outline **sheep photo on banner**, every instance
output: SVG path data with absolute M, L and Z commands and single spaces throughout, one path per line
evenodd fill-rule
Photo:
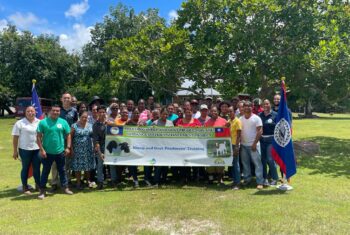
M 228 166 L 232 165 L 232 148 L 229 128 L 192 128 L 170 127 L 139 127 L 119 126 L 117 127 L 108 127 L 107 130 L 105 156 L 104 164 L 111 165 L 135 165 L 158 166 Z

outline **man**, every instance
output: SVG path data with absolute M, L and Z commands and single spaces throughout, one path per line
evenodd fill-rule
M 62 105 L 60 108 L 60 112 L 59 117 L 67 121 L 67 122 L 70 128 L 72 124 L 74 124 L 78 119 L 78 114 L 77 110 L 73 107 L 72 106 L 72 96 L 68 93 L 64 93 L 61 97 L 61 101 Z M 51 172 L 52 170 L 52 179 L 51 183 L 52 189 L 53 191 L 57 190 L 58 178 L 58 174 L 57 170 L 56 163 L 54 163 L 53 162 Z M 70 181 L 70 173 L 71 159 L 73 158 L 67 158 L 65 161 L 65 168 L 67 176 L 67 180 Z
M 259 116 L 252 113 L 253 106 L 250 101 L 245 101 L 244 106 L 244 116 L 240 117 L 240 120 L 242 124 L 241 139 L 241 157 L 243 165 L 243 170 L 244 184 L 246 185 L 250 183 L 251 179 L 251 169 L 250 164 L 252 161 L 255 167 L 255 171 L 257 186 L 259 190 L 263 188 L 263 175 L 262 164 L 260 155 L 258 151 L 259 146 L 259 142 L 262 132 L 262 122 Z
M 204 126 L 207 127 L 225 127 L 227 123 L 227 122 L 224 118 L 220 117 L 218 112 L 218 108 L 214 106 L 213 105 L 210 111 L 211 113 L 211 118 L 206 122 Z M 218 183 L 223 184 L 224 169 L 226 169 L 223 167 L 209 167 L 207 168 L 209 183 L 212 183 L 214 179 L 214 175 L 217 175 L 218 181 Z
M 174 121 L 177 119 L 178 119 L 178 115 L 176 114 L 175 113 L 175 109 L 173 104 L 169 104 L 167 108 L 168 114 L 167 120 L 169 120 L 173 122 Z
M 274 138 L 274 129 L 275 131 L 277 112 L 272 111 L 270 101 L 266 98 L 263 103 L 264 111 L 259 114 L 263 124 L 263 130 L 262 135 L 260 139 L 262 164 L 263 168 L 264 186 L 270 186 L 268 185 L 276 186 L 278 180 L 278 176 L 275 163 L 272 157 L 271 151 L 273 138 Z M 272 178 L 270 185 L 268 181 L 267 164 L 269 167 L 270 174 Z
M 230 127 L 231 139 L 232 146 L 233 152 L 233 158 L 232 169 L 229 168 L 229 172 L 232 172 L 233 184 L 233 188 L 231 189 L 237 190 L 239 189 L 240 181 L 241 181 L 241 177 L 239 157 L 239 146 L 241 134 L 242 126 L 241 122 L 235 115 L 235 111 L 233 106 L 232 105 L 229 109 L 230 118 L 226 126 Z
M 244 101 L 239 101 L 237 105 L 237 109 L 235 114 L 237 118 L 239 118 L 243 116 L 244 114 Z
M 193 114 L 193 118 L 194 118 L 198 119 L 200 116 L 201 115 L 199 111 L 198 112 L 198 107 L 199 103 L 196 99 L 192 99 L 190 103 Z
M 279 104 L 281 99 L 281 96 L 278 94 L 277 93 L 274 97 L 273 104 L 274 102 L 273 111 L 276 111 L 274 112 L 278 113 Z M 290 109 L 289 110 L 288 109 L 291 120 L 292 122 L 292 113 Z
M 213 99 L 211 98 L 213 97 L 207 96 L 205 98 L 205 103 L 208 107 L 208 109 L 211 109 Z
M 59 117 L 60 113 L 60 107 L 59 105 L 52 106 L 48 117 L 41 121 L 40 122 L 37 129 L 37 143 L 40 149 L 40 154 L 42 158 L 43 169 L 40 181 L 40 193 L 38 197 L 40 199 L 44 199 L 46 192 L 46 186 L 51 167 L 53 162 L 55 162 L 57 166 L 57 170 L 59 174 L 60 181 L 65 193 L 70 195 L 74 193 L 68 189 L 68 183 L 65 168 L 65 157 L 68 157 L 70 153 L 71 143 L 70 127 L 66 120 Z
M 112 97 L 109 101 L 109 107 L 107 109 L 107 115 L 110 115 L 111 113 L 111 105 L 114 104 L 118 104 L 119 106 L 118 101 L 119 103 L 119 99 L 115 97 Z
M 203 127 L 204 125 L 210 118 L 208 115 L 208 106 L 206 104 L 202 104 L 200 107 L 200 117 L 198 119 L 199 121 L 202 125 Z
M 253 100 L 253 108 L 252 112 L 257 115 L 260 113 L 264 111 L 264 110 L 261 106 L 262 103 L 260 98 L 257 98 Z
M 77 103 L 78 101 L 76 97 L 74 96 L 72 96 L 71 101 L 71 106 L 76 109 L 77 109 Z
M 95 150 L 98 156 L 97 161 L 97 179 L 98 187 L 96 187 L 100 190 L 103 189 L 104 174 L 103 171 L 104 152 L 105 148 L 106 128 L 106 107 L 104 106 L 99 106 L 97 111 L 98 113 L 98 117 L 97 121 L 93 124 L 93 142 Z
M 128 99 L 127 104 L 128 117 L 130 120 L 133 111 L 134 109 L 134 101 L 133 100 L 129 100 Z
M 147 109 L 150 110 L 154 110 L 155 109 L 154 102 L 154 97 L 153 96 L 149 96 L 147 100 Z

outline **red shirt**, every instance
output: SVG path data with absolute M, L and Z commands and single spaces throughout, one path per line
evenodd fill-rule
M 198 127 L 202 126 L 198 119 L 193 119 L 193 122 L 191 123 L 183 123 L 183 118 L 182 118 L 178 120 L 176 124 L 176 126 L 185 127 Z
M 223 127 L 225 126 L 227 122 L 224 118 L 219 117 L 218 116 L 216 120 L 215 120 L 211 118 L 203 125 L 206 127 Z

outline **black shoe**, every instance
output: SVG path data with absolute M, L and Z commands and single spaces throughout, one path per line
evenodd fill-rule
M 49 191 L 54 192 L 58 190 L 58 186 L 55 184 L 53 185 L 51 185 L 51 190 Z
M 103 183 L 98 183 L 97 189 L 100 190 L 104 189 L 103 188 Z

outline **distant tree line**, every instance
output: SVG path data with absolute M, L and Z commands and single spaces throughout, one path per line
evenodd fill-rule
M 285 76 L 288 88 L 290 106 L 295 110 L 301 106 L 307 115 L 313 111 L 350 111 L 350 8 L 349 1 L 289 0 L 207 0 L 203 1 L 189 0 L 182 4 L 178 18 L 170 22 L 159 16 L 157 8 L 136 14 L 134 9 L 121 4 L 110 8 L 110 13 L 100 22 L 93 26 L 91 42 L 85 45 L 80 54 L 71 54 L 59 45 L 58 37 L 51 35 L 43 35 L 35 36 L 29 32 L 18 32 L 14 26 L 9 26 L 0 33 L 0 105 L 4 106 L 16 96 L 30 96 L 31 79 L 37 79 L 38 92 L 42 97 L 57 98 L 62 92 L 67 90 L 76 95 L 79 99 L 86 100 L 97 94 L 106 99 L 113 96 L 123 99 L 131 98 L 136 99 L 153 94 L 158 98 L 173 96 L 187 78 L 194 81 L 193 87 L 186 88 L 201 96 L 201 89 L 209 87 L 217 88 L 225 97 L 229 99 L 241 92 L 260 97 L 271 97 L 279 89 L 280 77 Z

